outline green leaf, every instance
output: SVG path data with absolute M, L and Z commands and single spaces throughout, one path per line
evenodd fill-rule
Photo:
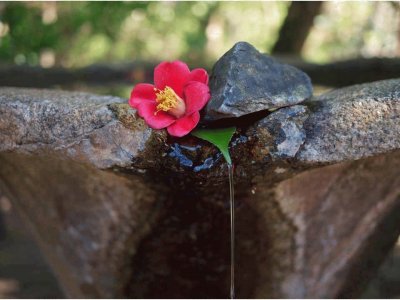
M 229 144 L 232 137 L 236 130 L 236 127 L 228 127 L 230 128 L 210 129 L 200 129 L 193 132 L 192 131 L 192 135 L 207 141 L 211 143 L 217 147 L 222 153 L 225 159 L 229 165 L 233 165 L 231 159 L 229 152 Z

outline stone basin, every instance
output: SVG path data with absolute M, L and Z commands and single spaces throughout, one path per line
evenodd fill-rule
M 0 189 L 13 203 L 36 238 L 68 297 L 197 298 L 225 298 L 229 296 L 229 196 L 227 167 L 221 154 L 212 145 L 191 136 L 173 140 L 163 131 L 150 129 L 121 98 L 73 92 L 16 88 L 0 88 Z M 241 298 L 316 298 L 357 297 L 400 234 L 400 80 L 395 79 L 348 87 L 332 91 L 299 104 L 253 115 L 235 121 L 239 126 L 229 147 L 235 167 L 237 270 L 236 276 L 237 296 Z

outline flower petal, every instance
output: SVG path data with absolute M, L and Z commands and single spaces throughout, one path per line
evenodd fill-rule
M 209 87 L 205 84 L 199 82 L 193 81 L 186 86 L 184 90 L 186 107 L 186 115 L 192 114 L 193 112 L 200 111 L 206 104 L 209 101 L 210 97 Z
M 166 127 L 170 125 L 176 121 L 176 119 L 172 116 L 162 111 L 160 111 L 156 113 L 156 109 L 157 103 L 145 102 L 143 102 L 137 107 L 139 116 L 141 116 L 151 128 L 156 129 L 161 129 Z
M 154 83 L 157 89 L 163 90 L 167 86 L 171 87 L 180 97 L 183 97 L 183 88 L 185 84 L 189 79 L 190 71 L 188 67 L 184 62 L 178 61 L 172 62 L 162 62 L 155 68 L 154 73 Z
M 132 91 L 131 94 L 129 101 L 129 105 L 134 108 L 137 108 L 141 103 L 146 102 L 155 102 L 156 96 L 154 89 L 154 86 L 150 84 L 141 83 L 136 85 L 135 86 Z
M 209 78 L 208 74 L 206 70 L 202 68 L 196 68 L 198 69 L 193 69 L 190 74 L 189 81 L 197 81 L 205 84 L 208 85 Z
M 187 135 L 187 134 L 195 128 L 198 123 L 200 119 L 200 115 L 199 112 L 194 112 L 193 114 L 185 116 L 179 119 L 174 123 L 167 128 L 168 132 L 171 136 L 180 137 Z

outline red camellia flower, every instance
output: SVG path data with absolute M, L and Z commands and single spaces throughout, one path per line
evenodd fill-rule
M 158 129 L 167 128 L 168 133 L 173 136 L 180 137 L 186 135 L 195 128 L 199 121 L 200 117 L 199 111 L 203 108 L 210 98 L 208 83 L 208 75 L 206 70 L 199 68 L 191 71 L 185 63 L 180 61 L 162 62 L 154 69 L 154 85 L 142 83 L 135 86 L 131 93 L 129 103 L 147 123 L 151 128 Z

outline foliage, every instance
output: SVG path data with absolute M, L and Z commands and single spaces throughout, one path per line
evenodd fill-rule
M 238 40 L 247 40 L 265 51 L 268 45 L 272 45 L 287 8 L 287 3 L 238 2 L 234 3 L 208 2 L 42 2 L 24 2 L 10 3 L 0 4 L 0 26 L 7 26 L 8 32 L 2 34 L 0 29 L 0 60 L 8 62 L 39 64 L 42 53 L 52 53 L 56 64 L 68 67 L 78 67 L 103 61 L 159 60 L 179 58 L 191 62 L 212 62 Z M 52 11 L 54 16 L 49 18 Z
M 253 44 L 262 51 L 269 52 L 276 40 L 279 29 L 286 15 L 290 2 L 161 2 L 88 2 L 0 2 L 0 62 L 48 66 L 80 67 L 94 63 L 105 62 L 120 62 L 136 60 L 160 61 L 179 58 L 195 65 L 207 65 L 212 63 L 235 43 L 240 40 L 245 40 Z M 399 52 L 398 26 L 392 26 L 400 23 L 399 8 L 388 2 L 375 3 L 371 2 L 328 2 L 323 4 L 323 12 L 315 19 L 314 26 L 303 50 L 303 55 L 307 60 L 323 62 L 357 56 L 395 55 Z
M 400 42 L 398 37 L 400 17 L 400 9 L 389 2 L 328 2 L 324 3 L 323 12 L 314 21 L 314 26 L 303 49 L 303 56 L 308 60 L 322 63 L 340 59 L 361 56 L 367 57 L 378 56 L 393 56 L 399 54 Z
M 232 165 L 232 161 L 229 152 L 229 144 L 236 129 L 235 127 L 228 127 L 230 128 L 210 129 L 199 129 L 193 132 L 192 131 L 192 135 L 207 141 L 211 143 L 217 147 L 221 152 L 229 165 Z

